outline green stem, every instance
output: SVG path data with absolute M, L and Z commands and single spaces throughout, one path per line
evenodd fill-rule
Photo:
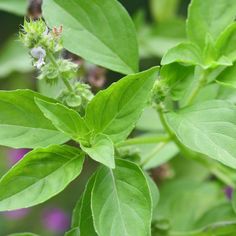
M 156 154 L 160 152 L 165 146 L 168 142 L 168 139 L 167 141 L 159 143 L 155 149 L 150 153 L 152 154 L 150 154 L 140 163 L 141 167 L 145 166 L 146 164 L 154 158 Z
M 47 52 L 48 57 L 53 65 L 59 70 L 59 67 L 55 58 L 53 54 L 49 52 Z M 67 80 L 59 74 L 59 79 L 61 79 L 67 88 L 70 92 L 73 92 L 73 89 L 71 85 L 68 81 L 69 80 Z
M 197 85 L 193 90 L 187 100 L 186 104 L 187 106 L 192 104 L 200 91 L 205 84 L 207 80 L 208 71 L 207 70 L 203 70 L 201 74 L 200 78 Z
M 164 140 L 164 142 L 169 140 L 169 137 L 167 136 L 154 136 L 150 137 L 141 137 L 125 140 L 127 141 L 122 142 L 117 144 L 117 147 L 132 146 L 132 145 L 143 144 L 154 144 L 159 142 L 163 142 Z

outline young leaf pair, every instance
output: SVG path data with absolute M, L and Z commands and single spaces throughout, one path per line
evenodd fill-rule
M 153 84 L 157 77 L 158 68 L 153 68 L 149 70 L 138 74 L 130 75 L 115 83 L 107 89 L 98 93 L 91 102 L 87 105 L 86 113 L 83 118 L 76 112 L 60 104 L 50 103 L 36 98 L 36 102 L 41 110 L 48 119 L 52 121 L 53 125 L 71 138 L 80 143 L 82 149 L 93 159 L 111 168 L 115 168 L 114 155 L 114 144 L 124 140 L 132 130 L 148 100 Z

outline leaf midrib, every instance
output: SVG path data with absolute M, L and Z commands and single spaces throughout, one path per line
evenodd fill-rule
M 50 178 L 51 175 L 55 174 L 55 172 L 57 172 L 62 168 L 63 168 L 68 165 L 76 159 L 79 158 L 81 154 L 77 154 L 76 156 L 69 161 L 64 164 L 58 168 L 57 167 L 54 171 L 47 175 L 42 178 L 40 178 L 40 180 L 35 183 L 31 184 L 24 189 L 19 191 L 20 192 L 17 192 L 10 196 L 4 199 L 0 200 L 0 205 L 3 202 L 15 197 L 17 195 L 21 194 L 29 189 L 30 189 L 36 185 L 40 182 L 44 181 L 45 179 Z M 53 195 L 53 196 L 59 192 L 61 191 L 59 190 L 60 191 L 56 191 Z M 27 207 L 32 206 L 31 204 L 28 204 Z M 36 204 L 38 204 L 42 202 L 44 200 L 41 200 L 41 201 Z M 25 205 L 24 207 L 26 207 Z M 1 206 L 0 208 L 1 210 Z

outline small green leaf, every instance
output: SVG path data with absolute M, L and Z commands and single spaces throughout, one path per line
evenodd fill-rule
M 52 103 L 35 97 L 35 101 L 39 108 L 45 116 L 47 118 L 52 121 L 53 125 L 59 130 L 72 138 L 72 139 L 77 140 L 81 140 L 85 139 L 88 132 L 88 129 L 84 120 L 75 110 L 70 109 L 63 105 L 59 103 Z
M 231 104 L 230 102 L 218 100 L 213 100 L 191 106 L 186 108 L 182 110 L 177 113 L 168 113 L 167 116 L 168 123 L 176 134 L 179 140 L 186 146 L 191 149 L 195 151 L 206 155 L 232 168 L 236 168 L 236 148 L 235 150 L 236 142 L 236 109 L 235 105 Z
M 204 67 L 204 61 L 203 61 L 200 48 L 194 44 L 190 42 L 185 42 L 187 43 L 182 43 L 173 48 L 172 48 L 166 53 L 162 59 L 161 64 L 164 65 L 170 64 L 174 62 L 185 63 L 183 64 L 190 65 L 202 65 L 200 66 Z
M 73 180 L 79 175 L 82 169 L 84 158 L 84 154 L 79 149 L 68 146 L 59 146 L 55 145 L 47 148 L 40 148 L 30 152 L 7 173 L 0 179 L 0 211 L 4 211 L 30 207 L 42 203 L 60 192 Z
M 207 35 L 209 34 L 213 39 L 214 41 L 218 38 L 222 31 L 224 31 L 227 26 L 235 20 L 236 10 L 236 4 L 235 0 L 205 0 L 207 1 L 201 0 L 192 0 L 191 4 L 190 4 L 188 17 L 187 24 L 187 30 L 188 36 L 191 41 L 196 43 L 200 48 L 204 48 Z
M 0 91 L 0 131 L 0 145 L 8 146 L 15 148 L 31 148 L 47 146 L 51 144 L 60 144 L 65 142 L 70 139 L 68 137 L 57 130 L 55 128 L 49 120 L 44 117 L 44 116 L 38 108 L 34 101 L 35 97 L 48 101 L 53 101 L 35 92 L 28 90 L 17 90 L 15 91 Z
M 236 79 L 235 81 L 236 73 L 236 63 L 235 63 L 232 65 L 234 66 L 228 67 L 224 70 L 217 76 L 216 81 L 221 85 L 227 86 L 232 88 L 236 89 Z
M 105 166 L 98 171 L 92 193 L 92 213 L 93 213 L 95 229 L 99 236 L 150 236 L 152 211 L 151 197 L 146 178 L 144 174 L 138 166 L 130 162 L 123 160 L 116 160 L 116 167 L 113 171 Z
M 138 49 L 135 28 L 131 19 L 126 11 L 117 0 L 90 0 L 89 2 L 86 0 L 45 0 L 43 3 L 43 15 L 50 27 L 53 27 L 63 25 L 63 41 L 66 49 L 80 56 L 93 63 L 121 73 L 128 74 L 138 72 Z
M 177 101 L 183 98 L 188 90 L 187 88 L 191 86 L 191 84 L 194 80 L 194 67 L 192 66 L 184 66 L 178 63 L 173 63 L 163 66 L 161 69 L 160 75 L 164 84 L 167 88 L 167 94 L 171 96 L 173 100 Z
M 92 133 L 96 134 L 101 133 L 108 135 L 115 143 L 123 140 L 127 137 L 134 127 L 146 104 L 149 98 L 151 90 L 155 81 L 157 77 L 158 71 L 158 66 L 151 69 L 137 74 L 129 75 L 125 77 L 116 83 L 112 85 L 107 89 L 100 92 L 96 95 L 88 105 L 85 116 L 85 120 Z
M 223 31 L 216 43 L 216 47 L 219 54 L 219 55 L 223 55 L 229 58 L 233 61 L 235 61 L 236 59 L 236 51 L 235 47 L 236 37 L 236 23 L 234 22 L 225 29 L 225 31 Z
M 164 218 L 169 219 L 171 226 L 171 230 L 178 232 L 184 232 L 192 230 L 199 229 L 196 225 L 198 220 L 200 219 L 210 210 L 226 200 L 223 192 L 219 184 L 212 182 L 203 180 L 204 182 L 197 180 L 182 178 L 184 179 L 179 179 L 170 181 L 166 183 L 160 187 L 160 195 L 161 197 L 158 206 L 158 210 L 155 217 L 157 218 Z M 203 226 L 199 223 L 200 228 Z
M 73 213 L 72 224 L 73 227 L 79 227 L 80 229 L 81 235 L 97 236 L 97 234 L 95 231 L 93 224 L 93 218 L 91 208 L 91 192 L 95 182 L 96 174 L 94 174 L 89 180 L 87 184 L 84 192 L 81 199 L 80 200 L 77 204 L 75 208 Z
M 87 153 L 90 157 L 96 161 L 101 163 L 111 168 L 115 168 L 114 153 L 114 147 L 113 143 L 107 135 L 101 134 L 97 134 L 93 139 L 92 137 L 90 143 L 91 147 L 82 146 L 84 145 L 82 143 L 81 145 L 81 149 Z
M 18 15 L 26 15 L 27 11 L 28 1 L 26 0 L 1 0 L 0 3 L 0 10 L 1 10 Z

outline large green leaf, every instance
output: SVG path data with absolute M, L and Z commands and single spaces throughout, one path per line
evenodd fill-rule
M 34 98 L 37 97 L 46 100 L 50 100 L 44 97 L 39 94 L 29 90 L 17 90 L 15 91 L 0 91 L 0 134 L 0 145 L 8 146 L 15 148 L 33 148 L 43 146 L 47 146 L 51 144 L 60 144 L 66 142 L 69 138 L 57 130 L 55 128 L 49 120 L 45 118 L 35 103 Z
M 91 62 L 102 66 L 112 70 L 127 74 L 138 72 L 138 49 L 135 28 L 128 14 L 118 1 L 114 0 L 66 0 L 43 0 L 43 14 L 49 26 L 51 27 L 63 25 L 63 39 L 65 48 Z
M 89 180 L 87 184 L 84 192 L 81 199 L 80 200 L 77 204 L 75 208 L 73 213 L 72 224 L 73 227 L 77 227 L 78 226 L 80 228 L 81 236 L 86 235 L 93 236 L 97 236 L 97 234 L 95 231 L 93 224 L 93 219 L 91 207 L 91 192 L 95 182 L 96 174 L 94 174 Z
M 185 63 L 183 64 L 190 65 L 200 65 L 204 67 L 204 62 L 202 57 L 200 48 L 196 45 L 190 42 L 184 42 L 186 43 L 181 43 L 176 46 L 175 47 L 170 49 L 164 56 L 162 59 L 161 64 L 164 65 L 170 64 L 174 62 Z
M 235 0 L 196 0 L 192 0 L 191 4 L 189 8 L 189 14 L 187 24 L 187 31 L 189 39 L 197 44 L 202 48 L 204 48 L 206 40 L 209 34 L 215 41 L 223 30 L 224 31 L 227 26 L 234 21 L 236 14 L 236 4 Z
M 12 13 L 19 15 L 25 15 L 27 12 L 28 1 L 26 0 L 0 0 L 0 10 L 7 11 L 7 12 Z
M 155 80 L 157 77 L 158 68 L 156 67 L 151 69 L 144 72 L 127 76 L 112 85 L 107 89 L 98 93 L 89 104 L 86 111 L 85 119 L 90 129 L 94 134 L 103 133 L 109 136 L 115 142 L 121 141 L 127 137 L 133 128 L 139 117 L 148 100 L 152 88 Z
M 84 158 L 84 154 L 79 149 L 68 146 L 59 146 L 55 145 L 47 148 L 39 148 L 29 153 L 8 172 L 0 179 L 0 211 L 4 211 L 30 207 L 42 203 L 60 192 L 73 180 L 79 175 L 82 169 Z
M 236 106 L 226 101 L 218 100 L 213 100 L 211 101 L 203 102 L 184 109 L 177 113 L 171 113 L 167 114 L 167 119 L 169 124 L 176 134 L 179 140 L 185 145 L 191 149 L 195 151 L 206 155 L 232 168 L 236 168 L 236 151 L 235 147 L 236 143 Z
M 97 174 L 96 179 L 92 193 L 92 213 L 93 213 L 95 229 L 99 236 L 150 236 L 152 209 L 151 198 L 146 178 L 139 167 L 132 163 L 124 160 L 116 160 L 116 168 L 112 170 L 105 167 L 101 168 Z
M 37 98 L 35 98 L 36 103 L 42 112 L 45 116 L 47 118 L 52 121 L 53 125 L 59 130 L 63 132 L 75 140 L 85 140 L 88 133 L 88 129 L 84 120 L 75 110 L 70 109 L 63 105 L 59 103 L 53 103 Z
M 91 138 L 90 145 L 92 145 L 88 147 L 81 145 L 82 150 L 83 150 L 93 159 L 111 168 L 115 168 L 114 153 L 114 147 L 113 143 L 107 135 L 102 134 L 98 134 L 93 138 Z

